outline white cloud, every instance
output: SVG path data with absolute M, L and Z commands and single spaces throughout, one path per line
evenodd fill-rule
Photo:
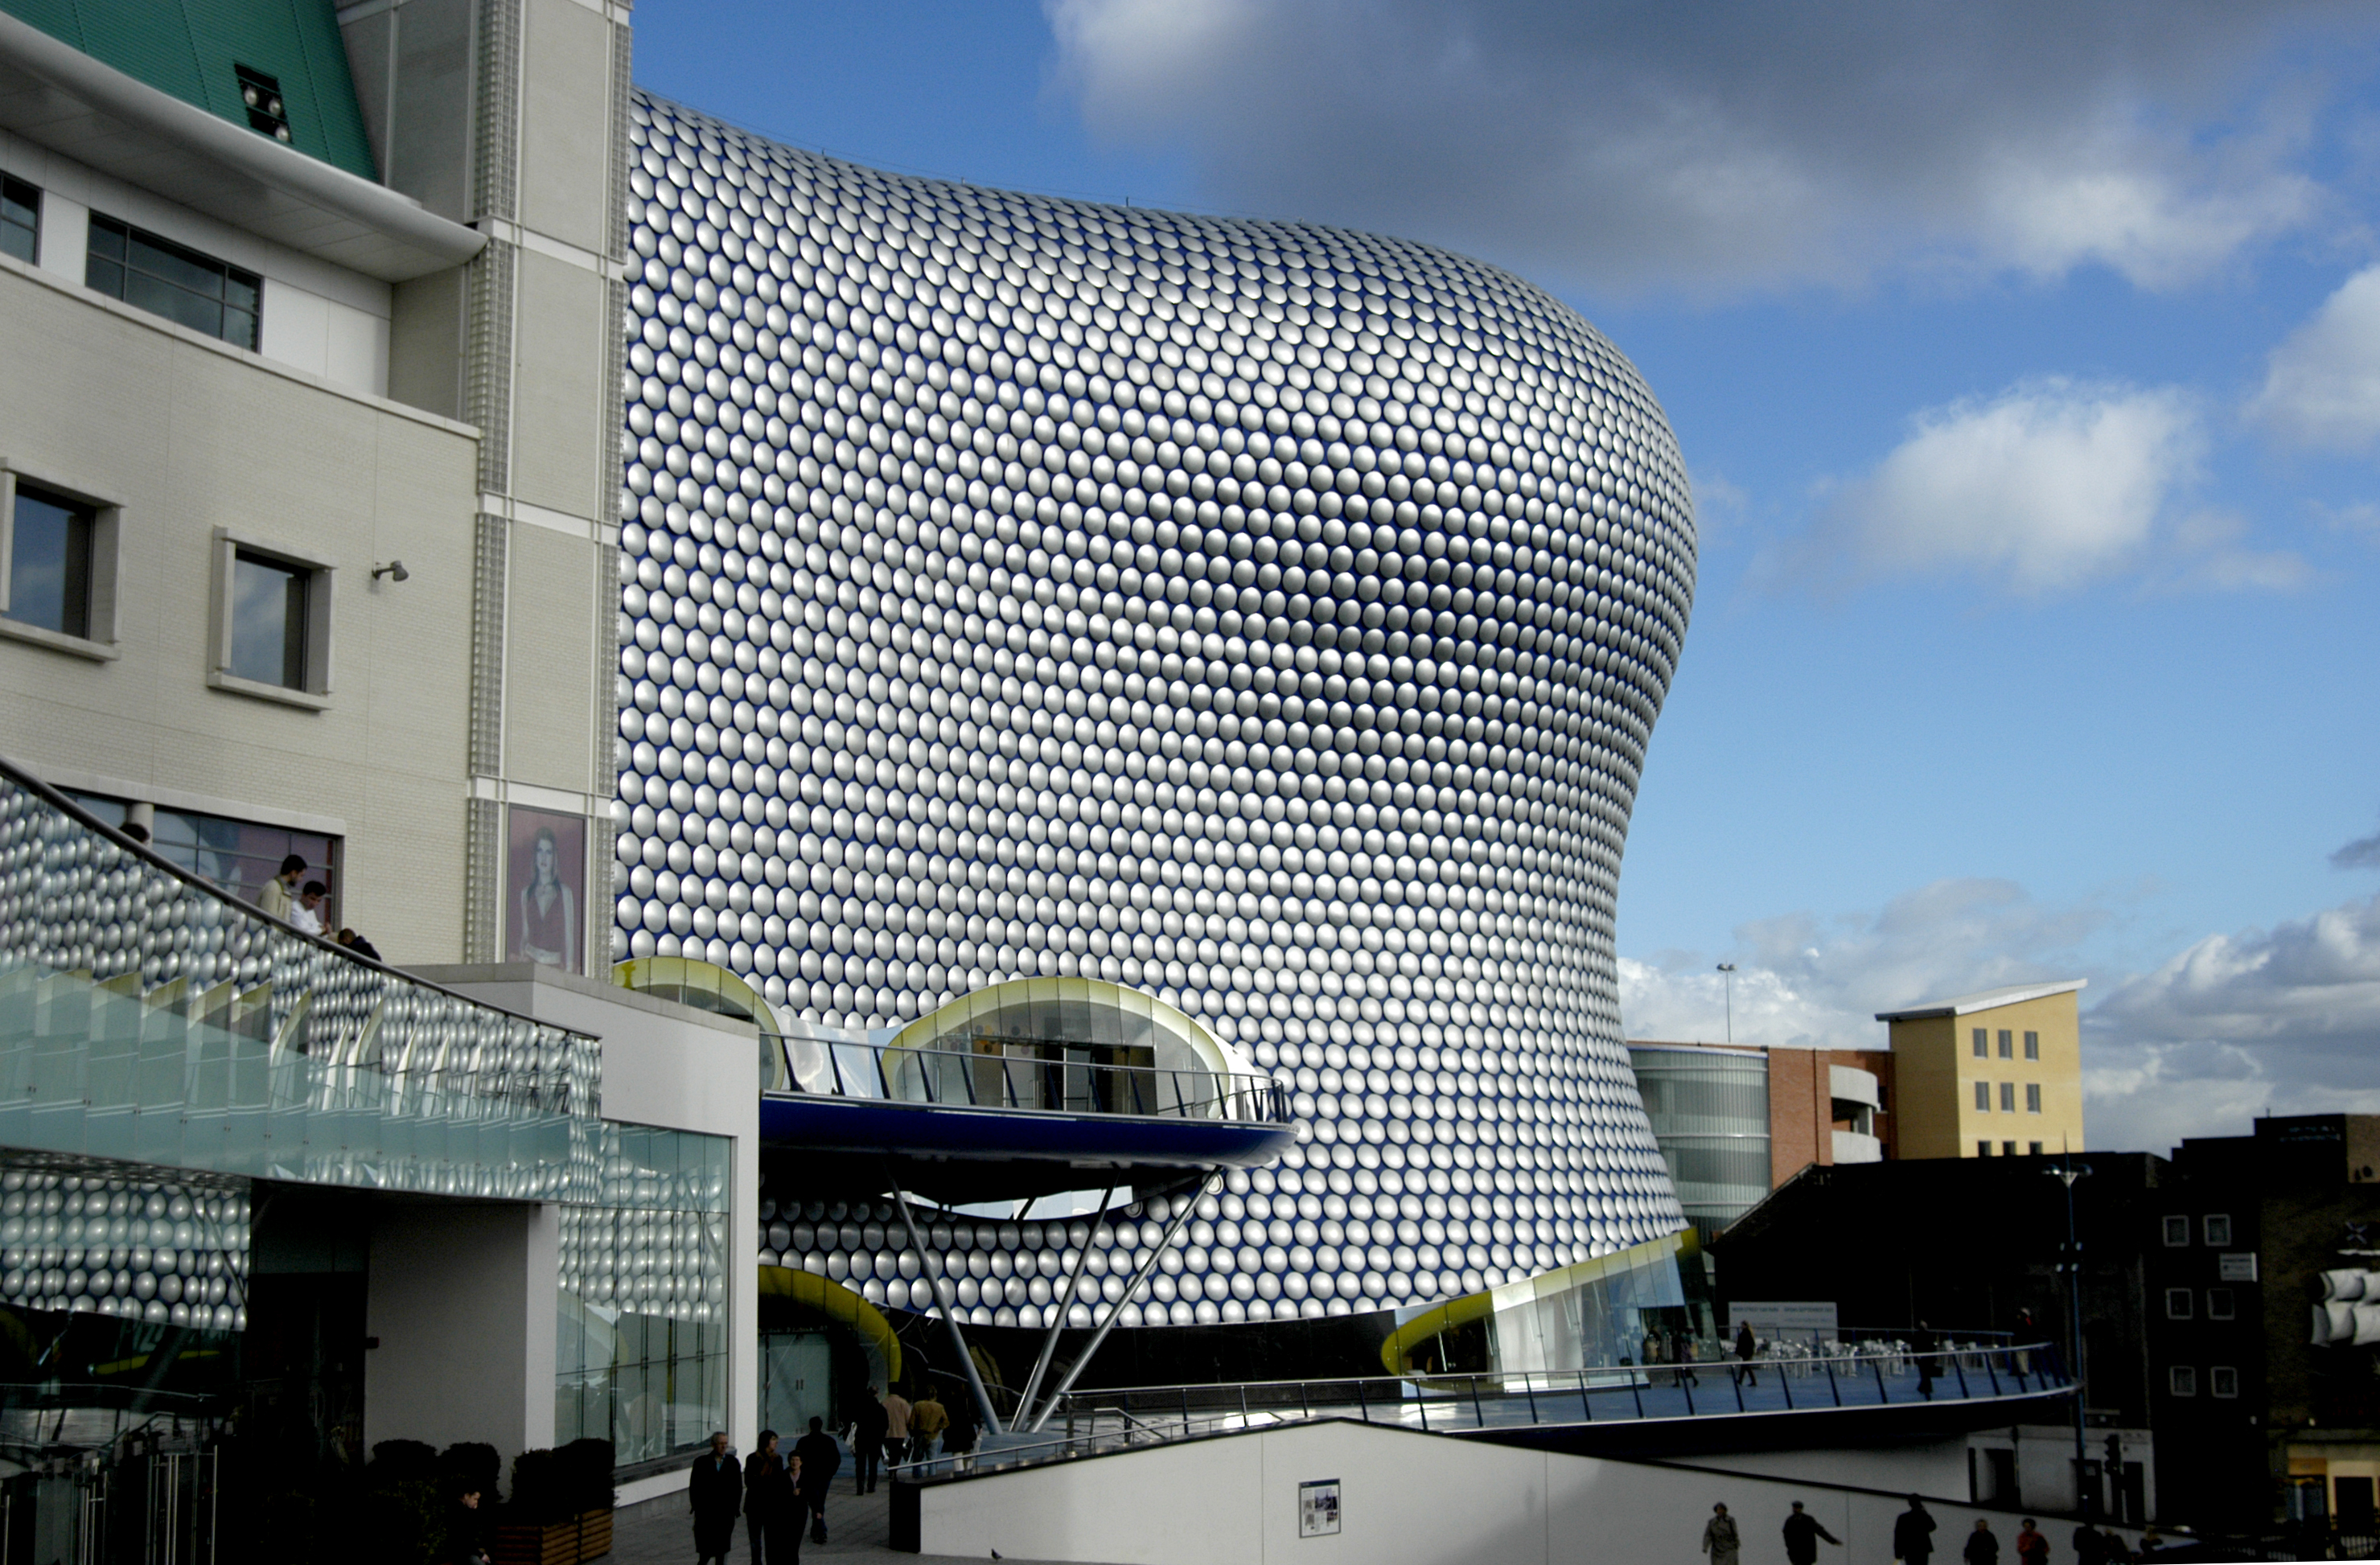
M 2021 384 L 1988 401 L 1965 401 L 1918 415 L 1911 436 L 1866 475 L 1834 492 L 1812 532 L 1773 569 L 1834 585 L 1880 577 L 1972 572 L 2029 595 L 2072 588 L 2135 564 L 2144 556 L 2172 492 L 2194 478 L 2203 442 L 2196 412 L 2186 396 L 2168 389 L 2093 386 L 2052 380 Z
M 2165 1151 L 2187 1136 L 2245 1134 L 2258 1113 L 2380 1112 L 2380 896 L 2265 928 L 2204 938 L 2144 974 L 2104 973 L 2081 952 L 2083 941 L 2116 923 L 2117 913 L 2095 901 L 2062 906 L 2037 903 L 2008 881 L 1950 880 L 1900 898 L 1877 912 L 1823 922 L 1804 914 L 1747 925 L 1737 930 L 1734 1037 L 1740 1041 L 1799 1047 L 1881 1048 L 1887 1032 L 1873 1013 L 2002 984 L 2073 976 L 2093 979 L 2083 1013 L 2086 1124 L 2092 1147 Z M 1621 962 L 1621 1008 L 1629 1037 L 1714 1041 L 1723 1035 L 1721 980 L 1707 959 Z
M 2289 442 L 2304 446 L 2350 452 L 2368 450 L 2380 436 L 2380 265 L 2354 274 L 2329 297 L 2320 309 L 2271 353 L 2265 384 L 2249 406 L 2250 417 Z
M 1810 281 L 1851 285 L 1900 266 L 2055 274 L 2097 263 L 2151 287 L 2198 277 L 2251 246 L 2314 221 L 2326 197 L 2301 167 L 2311 113 L 2302 73 L 2259 70 L 2277 53 L 2313 33 L 2356 39 L 2374 31 L 2369 12 L 2340 4 L 2177 8 L 2131 0 L 2078 8 L 2040 0 L 1992 6 L 1868 0 L 1815 9 L 1728 2 L 1682 9 L 1550 0 L 1317 0 L 1280 6 L 1242 0 L 1044 0 L 1060 47 L 1061 77 L 1097 131 L 1185 152 L 1216 203 L 1357 224 L 1475 249 L 1563 282 L 1603 287 L 1736 291 Z

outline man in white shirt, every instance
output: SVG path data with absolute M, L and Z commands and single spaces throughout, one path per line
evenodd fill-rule
M 291 908 L 288 915 L 289 921 L 302 931 L 310 935 L 321 936 L 324 934 L 327 889 L 322 881 L 314 880 L 306 883 L 296 905 Z

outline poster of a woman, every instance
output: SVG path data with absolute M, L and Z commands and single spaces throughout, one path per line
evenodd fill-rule
M 579 818 L 516 807 L 510 810 L 510 916 L 507 919 L 507 960 L 526 960 L 576 973 L 582 971 L 582 935 L 579 917 L 584 874 L 585 820 Z

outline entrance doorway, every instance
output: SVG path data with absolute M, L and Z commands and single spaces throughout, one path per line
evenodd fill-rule
M 837 1414 L 832 1380 L 832 1350 L 827 1332 L 801 1330 L 766 1333 L 761 1337 L 761 1426 L 778 1431 L 785 1448 L 808 1429 L 808 1420 L 814 1416 L 822 1419 L 830 1429 L 836 1427 Z

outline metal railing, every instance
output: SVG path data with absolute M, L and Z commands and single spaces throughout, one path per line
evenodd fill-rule
M 904 1465 L 903 1475 L 920 1478 L 984 1472 L 1322 1419 L 1350 1419 L 1431 1433 L 1476 1436 L 1508 1430 L 1981 1401 L 2061 1393 L 2071 1388 L 2054 1346 L 2040 1344 L 1950 1349 L 1927 1354 L 1864 1350 L 1805 1359 L 1520 1372 L 1126 1388 L 1070 1392 L 1058 1401 L 1064 1430 L 1041 1438 L 1000 1440 L 965 1457 L 940 1457 Z
M 928 1049 L 763 1033 L 760 1040 L 763 1091 L 924 1105 L 1270 1123 L 1290 1122 L 1288 1091 L 1269 1076 L 1102 1062 L 1070 1056 L 1060 1045 L 1048 1052 Z

